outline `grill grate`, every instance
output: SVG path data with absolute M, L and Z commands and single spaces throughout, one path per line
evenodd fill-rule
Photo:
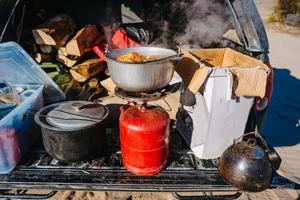
M 86 170 L 84 169 L 97 170 L 108 170 L 125 169 L 122 165 L 122 161 L 118 133 L 118 129 L 108 129 L 107 132 L 107 137 L 106 135 L 108 145 L 102 154 L 99 155 L 98 158 L 92 160 L 73 163 L 63 163 L 54 159 L 49 155 L 47 153 L 41 145 L 35 146 L 31 152 L 23 159 L 24 161 L 19 164 L 18 168 L 35 169 L 79 169 Z M 195 157 L 194 155 L 181 139 L 180 135 L 174 130 L 171 134 L 170 153 L 168 166 L 166 170 L 206 170 L 216 169 L 216 161 L 212 160 L 202 160 Z M 42 142 L 37 143 L 41 144 Z

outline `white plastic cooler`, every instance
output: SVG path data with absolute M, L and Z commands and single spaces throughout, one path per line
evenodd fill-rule
M 204 159 L 212 159 L 220 157 L 223 152 L 232 144 L 234 139 L 242 135 L 244 132 L 249 113 L 254 101 L 254 97 L 238 97 L 232 100 L 232 89 L 233 79 L 229 70 L 225 68 L 214 68 L 211 72 L 204 86 L 203 95 L 199 91 L 196 95 L 196 104 L 193 106 L 183 106 L 183 110 L 180 111 L 177 116 L 177 129 L 191 148 L 197 157 Z

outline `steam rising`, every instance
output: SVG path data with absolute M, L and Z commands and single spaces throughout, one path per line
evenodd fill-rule
M 143 18 L 147 25 L 146 28 L 150 35 L 151 45 L 175 48 L 178 44 L 196 47 L 220 47 L 226 45 L 223 43 L 222 37 L 226 31 L 232 27 L 233 23 L 232 14 L 225 0 L 154 0 L 150 1 L 144 1 L 145 15 Z M 120 23 L 112 18 L 110 23 L 103 27 L 103 33 L 105 34 L 107 42 L 110 43 L 114 32 L 118 29 Z
M 163 34 L 153 43 L 158 44 L 166 44 L 166 43 L 170 46 L 174 46 L 176 42 L 176 44 L 186 44 L 204 47 L 210 46 L 214 44 L 219 43 L 221 39 L 223 34 L 228 30 L 232 23 L 232 19 L 230 17 L 230 11 L 227 5 L 224 1 L 216 0 L 191 0 L 179 1 L 173 0 L 169 11 L 167 11 L 168 18 L 164 22 L 162 29 L 163 29 Z
M 112 23 L 102 27 L 103 30 L 102 31 L 105 36 L 105 39 L 108 45 L 111 46 L 112 46 L 112 39 L 114 35 L 114 33 L 118 30 L 119 26 L 119 23 L 116 23 L 113 19 L 113 22 Z

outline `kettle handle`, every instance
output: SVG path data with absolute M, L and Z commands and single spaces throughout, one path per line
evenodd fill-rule
M 244 134 L 233 140 L 233 144 L 237 144 L 237 142 L 239 142 L 243 137 L 251 135 L 257 136 L 256 132 L 250 132 L 245 134 Z
M 239 141 L 245 137 L 245 136 L 254 135 L 256 137 L 258 137 L 256 132 L 250 132 L 245 134 L 244 134 L 233 140 L 233 147 L 232 149 L 234 150 Z M 254 144 L 254 146 L 258 143 L 253 139 L 251 138 L 250 140 L 250 137 L 247 141 L 248 144 L 253 147 Z
M 234 143 L 233 149 L 235 149 L 236 145 L 242 138 L 246 136 L 253 135 L 257 138 L 259 138 L 262 143 L 263 143 L 267 150 L 267 151 L 271 152 L 269 148 L 268 148 L 265 140 L 264 139 L 259 133 L 255 132 L 250 132 L 245 134 L 244 134 L 237 138 L 233 140 L 233 145 Z M 257 141 L 252 139 L 253 138 L 249 138 L 247 141 L 247 142 L 250 146 L 257 145 Z

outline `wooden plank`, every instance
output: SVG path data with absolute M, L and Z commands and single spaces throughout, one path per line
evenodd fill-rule
M 49 45 L 40 45 L 40 48 L 39 48 L 42 53 L 44 53 L 48 54 L 53 52 L 53 47 Z
M 62 48 L 59 48 L 56 58 L 56 60 L 62 63 L 68 67 L 71 67 L 75 65 L 77 61 L 78 60 L 71 59 L 67 57 L 69 55 L 66 52 L 66 48 L 64 47 L 60 47 Z
M 99 39 L 101 37 L 95 25 L 88 25 L 77 32 L 77 34 L 67 43 L 66 48 L 67 54 L 70 55 L 81 56 L 85 53 L 91 51 L 91 49 L 92 45 L 96 43 Z
M 37 44 L 40 45 L 49 45 L 54 46 L 58 48 L 65 45 L 67 41 L 72 35 L 74 32 L 76 25 L 74 21 L 69 16 L 62 14 L 61 14 L 45 22 L 34 29 L 32 31 L 34 37 Z
M 54 60 L 54 58 L 53 54 L 37 53 L 35 53 L 35 59 L 37 63 L 46 62 L 50 62 Z
M 81 82 L 85 82 L 85 81 L 101 72 L 103 72 L 106 68 L 106 63 L 102 60 L 99 58 L 94 58 L 96 59 L 91 59 L 84 62 L 78 65 L 77 65 L 70 70 L 70 72 L 72 76 L 76 81 Z

